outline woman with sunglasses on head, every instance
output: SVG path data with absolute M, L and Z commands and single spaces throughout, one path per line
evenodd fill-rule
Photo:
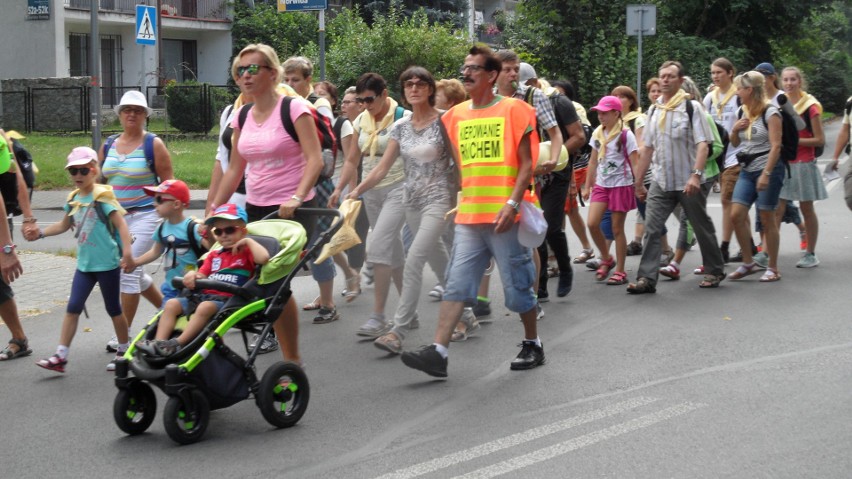
M 363 194 L 364 207 L 372 230 L 367 245 L 367 261 L 373 265 L 375 284 L 374 290 L 375 296 L 374 309 L 369 320 L 356 332 L 360 336 L 377 338 L 390 331 L 392 325 L 385 317 L 385 307 L 392 280 L 402 294 L 404 257 L 400 231 L 404 225 L 397 220 L 404 211 L 403 194 L 403 184 L 405 177 L 402 161 L 397 156 L 392 162 L 384 178 Z M 389 96 L 385 79 L 376 73 L 365 73 L 356 82 L 356 102 L 365 105 L 365 111 L 359 115 L 353 123 L 358 142 L 358 148 L 349 149 L 338 183 L 329 201 L 329 207 L 336 207 L 343 188 L 355 178 L 360 166 L 364 175 L 368 175 L 379 163 L 389 143 L 391 126 L 398 120 L 411 113 L 400 106 Z
M 439 278 L 444 277 L 448 260 L 448 252 L 441 238 L 447 227 L 446 213 L 450 210 L 458 188 L 456 170 L 440 119 L 441 111 L 435 108 L 436 86 L 434 78 L 425 68 L 414 66 L 404 71 L 399 78 L 405 100 L 413 108 L 413 114 L 394 123 L 390 130 L 390 138 L 381 160 L 364 179 L 348 196 L 353 199 L 369 191 L 383 179 L 400 156 L 403 160 L 405 179 L 403 187 L 403 210 L 392 210 L 394 217 L 387 219 L 400 226 L 405 221 L 411 229 L 413 238 L 405 260 L 402 291 L 393 322 L 393 329 L 377 338 L 374 343 L 380 349 L 396 354 L 402 353 L 402 343 L 417 315 L 417 306 L 421 292 L 424 266 L 428 261 Z
M 249 221 L 256 221 L 274 212 L 283 219 L 292 219 L 302 224 L 310 238 L 315 228 L 316 218 L 299 215 L 296 209 L 300 207 L 317 207 L 313 187 L 323 167 L 320 143 L 309 103 L 301 98 L 289 99 L 289 114 L 298 137 L 298 142 L 285 131 L 281 117 L 285 97 L 279 93 L 277 88 L 283 72 L 278 56 L 270 46 L 261 44 L 250 44 L 240 52 L 234 70 L 235 76 L 240 77 L 242 90 L 254 98 L 253 106 L 244 105 L 236 115 L 231 125 L 234 130 L 229 168 L 223 176 L 222 183 L 214 198 L 214 206 L 224 204 L 236 189 L 242 177 L 246 174 L 246 210 Z M 301 363 L 298 345 L 298 312 L 294 298 L 290 297 L 273 326 L 285 360 Z M 333 281 L 333 267 L 331 278 L 317 277 L 313 267 L 314 279 L 318 281 Z
M 122 128 L 122 133 L 108 139 L 98 153 L 102 175 L 108 185 L 112 186 L 119 203 L 127 212 L 124 217 L 133 240 L 132 247 L 133 257 L 139 257 L 153 246 L 153 234 L 159 223 L 159 217 L 155 210 L 152 197 L 147 195 L 143 188 L 147 186 L 156 187 L 160 182 L 173 178 L 173 173 L 171 157 L 163 141 L 145 130 L 147 117 L 153 114 L 143 93 L 133 90 L 125 93 L 115 111 L 118 115 Z M 150 275 L 140 266 L 129 273 L 121 272 L 121 303 L 129 329 L 138 309 L 140 294 L 157 308 L 161 307 L 163 296 Z M 118 346 L 117 338 L 113 337 L 106 346 L 107 351 L 114 352 Z

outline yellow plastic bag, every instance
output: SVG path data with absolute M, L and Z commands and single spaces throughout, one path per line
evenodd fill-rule
M 324 261 L 328 258 L 346 250 L 362 242 L 355 229 L 355 224 L 361 208 L 362 204 L 360 200 L 345 199 L 340 205 L 339 210 L 343 216 L 343 225 L 323 248 L 315 263 L 318 264 Z

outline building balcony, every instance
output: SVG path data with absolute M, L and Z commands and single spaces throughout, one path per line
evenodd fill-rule
M 228 0 L 162 0 L 161 17 L 185 18 L 197 20 L 214 20 L 218 21 L 229 20 Z M 99 0 L 99 11 L 107 13 L 119 13 L 135 15 L 138 0 Z M 92 0 L 64 0 L 65 9 L 75 9 L 89 11 Z

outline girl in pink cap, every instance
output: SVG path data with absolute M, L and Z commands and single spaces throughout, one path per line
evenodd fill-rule
M 123 355 L 128 346 L 128 330 L 127 321 L 121 307 L 119 288 L 122 263 L 129 268 L 134 267 L 129 230 L 123 216 L 125 211 L 118 202 L 110 186 L 95 183 L 99 173 L 97 152 L 87 147 L 77 147 L 68 155 L 66 168 L 76 189 L 69 195 L 67 203 L 63 207 L 66 214 L 61 220 L 39 231 L 38 238 L 62 234 L 74 226 L 77 243 L 77 267 L 72 281 L 71 292 L 61 330 L 59 344 L 53 356 L 40 360 L 36 364 L 45 369 L 64 373 L 70 347 L 83 307 L 95 284 L 99 285 L 108 314 L 112 319 L 118 342 L 117 358 Z M 107 366 L 107 371 L 114 371 L 115 365 L 114 359 Z
M 630 129 L 625 127 L 622 115 L 622 103 L 617 96 L 605 96 L 590 110 L 598 112 L 598 118 L 601 124 L 593 133 L 591 143 L 592 149 L 587 178 L 582 193 L 585 200 L 590 202 L 587 225 L 593 240 L 600 253 L 601 264 L 596 273 L 596 280 L 601 281 L 607 280 L 607 285 L 621 285 L 627 283 L 627 277 L 624 269 L 627 243 L 624 228 L 626 214 L 636 208 L 632 165 L 638 159 L 636 138 Z M 612 258 L 606 245 L 606 240 L 600 228 L 601 219 L 608 208 L 611 212 L 612 231 L 616 247 L 616 259 Z M 615 272 L 609 277 L 609 272 L 614 268 Z

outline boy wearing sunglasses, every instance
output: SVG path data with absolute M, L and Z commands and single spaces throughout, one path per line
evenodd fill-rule
M 254 276 L 257 265 L 268 263 L 269 253 L 263 246 L 247 236 L 247 214 L 243 208 L 235 204 L 227 203 L 216 208 L 204 223 L 212 227 L 211 231 L 221 247 L 210 251 L 198 271 L 188 271 L 182 280 L 187 288 L 194 289 L 196 279 L 209 279 L 242 286 Z M 158 325 L 154 341 L 145 343 L 137 344 L 137 349 L 149 355 L 167 356 L 172 354 L 195 338 L 214 315 L 220 310 L 231 294 L 214 290 L 203 290 L 203 300 L 196 308 L 183 332 L 176 338 L 169 339 L 173 332 L 177 318 L 191 312 L 189 299 L 185 297 L 169 299 L 166 303 Z
M 187 272 L 196 270 L 202 252 L 199 245 L 208 250 L 211 244 L 207 238 L 206 229 L 203 225 L 196 223 L 194 219 L 184 217 L 184 210 L 189 206 L 190 192 L 188 187 L 182 180 L 164 180 L 159 186 L 143 188 L 146 194 L 153 197 L 155 210 L 164 221 L 153 233 L 154 242 L 151 249 L 133 260 L 137 266 L 148 264 L 163 256 L 163 265 L 166 272 L 165 280 L 161 287 L 164 298 L 160 308 L 170 299 L 177 297 L 178 291 L 171 286 L 172 279 L 179 276 L 183 277 Z

